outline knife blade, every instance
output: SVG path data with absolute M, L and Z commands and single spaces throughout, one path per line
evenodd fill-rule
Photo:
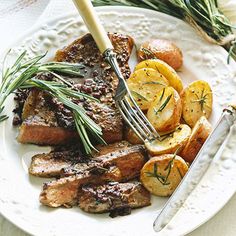
M 189 170 L 175 191 L 169 199 L 157 217 L 155 221 L 153 226 L 155 231 L 158 232 L 162 230 L 170 221 L 175 215 L 184 203 L 185 201 L 200 181 L 204 174 L 207 170 L 216 154 L 222 145 L 229 132 L 231 127 L 236 120 L 236 107 L 232 105 L 223 110 L 223 112 L 217 124 L 211 133 L 196 157 Z

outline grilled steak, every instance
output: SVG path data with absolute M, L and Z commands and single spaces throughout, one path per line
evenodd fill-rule
M 91 155 L 94 157 L 98 157 L 112 152 L 132 146 L 130 143 L 124 140 L 123 141 L 117 142 L 107 145 L 97 145 L 96 148 L 98 151 L 99 152 L 95 152 Z
M 78 163 L 62 169 L 61 174 L 64 177 L 73 175 L 78 173 L 82 173 L 86 169 L 93 173 L 101 172 L 102 174 L 106 170 L 119 170 L 118 180 L 119 178 L 126 179 L 124 178 L 130 179 L 136 177 L 139 173 L 140 168 L 142 168 L 143 160 L 140 163 L 140 155 L 144 155 L 145 151 L 143 145 L 137 145 L 135 146 L 128 147 L 116 150 L 94 158 L 87 163 L 86 164 L 82 163 Z
M 146 206 L 150 205 L 150 194 L 141 184 L 137 182 L 133 183 L 123 183 L 112 182 L 102 185 L 90 185 L 82 187 L 79 193 L 79 207 L 83 210 L 90 213 L 99 213 L 110 212 L 110 216 L 114 217 L 118 215 L 126 215 L 131 213 L 131 208 L 137 208 Z
M 32 159 L 31 164 L 29 168 L 29 172 L 30 174 L 35 176 L 48 178 L 53 177 L 59 177 L 61 169 L 64 168 L 68 167 L 73 163 L 69 160 L 66 160 L 62 158 L 54 158 L 54 153 L 49 153 L 47 154 L 39 154 L 32 157 Z
M 85 68 L 81 70 L 85 78 L 65 78 L 73 84 L 74 89 L 91 95 L 99 99 L 100 103 L 81 99 L 75 102 L 83 106 L 87 113 L 103 130 L 103 138 L 109 143 L 122 140 L 123 134 L 123 125 L 121 116 L 115 106 L 114 97 L 118 82 L 118 80 L 111 68 L 104 60 L 97 47 L 95 42 L 89 33 L 75 41 L 70 45 L 62 50 L 58 51 L 55 58 L 56 61 L 62 61 L 80 63 L 84 64 Z M 75 126 L 71 112 L 62 105 L 42 91 L 38 91 L 34 89 L 30 93 L 25 102 L 21 116 L 23 121 L 19 131 L 18 141 L 22 143 L 30 143 L 50 145 L 56 145 L 68 142 L 76 137 Z M 119 34 L 109 34 L 112 43 L 117 54 L 117 59 L 125 79 L 129 77 L 130 71 L 128 64 L 128 60 L 133 46 L 133 39 L 127 36 Z M 50 77 L 49 75 L 41 75 L 43 76 Z
M 81 167 L 76 167 L 84 170 L 98 164 L 98 158 L 103 158 L 104 155 L 124 149 L 130 146 L 129 142 L 124 141 L 106 145 L 99 145 L 96 147 L 99 152 L 94 152 L 92 156 L 97 158 L 92 159 L 83 155 L 79 150 L 78 145 L 73 145 L 68 147 L 62 148 L 57 148 L 49 153 L 38 154 L 32 157 L 31 164 L 29 168 L 29 173 L 35 176 L 42 177 L 60 177 L 61 173 L 62 173 L 62 169 L 67 170 L 67 176 L 69 171 L 72 172 L 72 166 L 75 166 L 76 163 L 80 163 L 79 166 Z M 114 157 L 118 154 L 114 153 Z
M 67 168 L 74 164 L 79 162 L 83 163 L 89 160 L 87 159 L 89 158 L 84 157 L 78 149 L 79 148 L 75 149 L 75 147 L 71 147 L 71 148 L 67 150 L 59 151 L 55 150 L 48 153 L 38 154 L 33 156 L 31 162 L 29 169 L 29 173 L 32 175 L 40 177 L 60 177 L 60 173 L 63 168 Z
M 94 158 L 93 161 L 87 164 L 86 169 L 84 166 L 86 165 L 79 163 L 69 168 L 64 170 L 64 175 L 70 175 L 67 177 L 61 178 L 44 184 L 43 189 L 40 195 L 40 202 L 45 205 L 53 207 L 66 206 L 72 206 L 76 204 L 77 200 L 78 189 L 85 184 L 94 183 L 101 183 L 111 181 L 121 182 L 129 180 L 139 176 L 141 168 L 142 168 L 146 161 L 146 155 L 145 148 L 141 145 L 136 145 L 138 146 L 133 146 L 103 155 L 98 158 Z

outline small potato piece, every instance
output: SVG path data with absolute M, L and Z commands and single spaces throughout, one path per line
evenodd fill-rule
M 209 84 L 206 81 L 200 80 L 191 83 L 188 87 L 184 89 L 181 95 L 183 112 L 182 111 L 183 118 L 187 124 L 191 127 L 193 127 L 200 118 L 202 116 L 204 116 L 208 119 L 211 114 L 212 110 L 212 104 L 213 100 L 212 91 Z
M 180 154 L 183 159 L 188 162 L 191 163 L 194 159 L 198 153 L 205 141 L 208 137 L 211 131 L 211 125 L 208 121 L 205 116 L 202 116 L 197 122 L 192 130 L 191 136 L 190 137 L 186 145 Z
M 156 70 L 160 73 L 164 75 L 164 77 L 168 80 L 169 84 L 169 86 L 171 86 L 180 94 L 183 89 L 183 84 L 181 79 L 174 69 L 168 65 L 168 64 L 163 61 L 156 59 L 151 59 L 140 62 L 137 66 L 136 64 L 135 70 L 138 70 L 144 68 L 151 68 Z
M 156 155 L 165 154 L 169 154 L 173 153 L 178 149 L 179 152 L 183 149 L 187 142 L 191 134 L 191 129 L 188 125 L 182 124 L 181 124 L 174 132 L 161 136 L 160 140 L 157 139 L 151 142 L 144 143 L 148 151 L 152 156 Z
M 169 83 L 165 77 L 157 71 L 153 69 L 149 68 L 141 68 L 143 69 L 137 70 L 131 74 L 130 78 L 127 81 L 128 86 L 135 100 L 142 110 L 146 110 L 149 108 L 150 104 L 156 97 L 157 92 L 169 85 Z
M 153 194 L 159 196 L 170 196 L 174 191 L 188 170 L 188 166 L 184 160 L 181 157 L 174 154 L 166 154 L 164 155 L 156 156 L 150 159 L 142 168 L 140 177 L 141 181 L 145 188 Z
M 147 114 L 147 118 L 158 132 L 165 132 L 174 130 L 180 123 L 180 120 L 182 112 L 182 106 L 180 97 L 176 90 L 175 90 L 171 87 L 166 87 L 157 93 L 156 98 L 151 104 L 148 110 Z
M 129 143 L 134 144 L 143 144 L 143 141 L 136 135 L 134 131 L 133 131 L 129 128 L 128 127 L 125 131 L 125 138 Z
M 148 59 L 152 59 L 154 58 L 162 60 L 172 67 L 173 69 L 177 70 L 182 66 L 183 62 L 183 56 L 181 50 L 173 43 L 167 40 L 161 39 L 157 39 L 155 40 L 147 41 L 141 45 L 140 49 L 137 54 L 138 54 L 138 60 L 141 61 Z

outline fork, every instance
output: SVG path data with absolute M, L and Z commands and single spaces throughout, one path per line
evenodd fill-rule
M 90 0 L 73 0 L 73 1 L 85 23 L 87 27 L 94 39 L 99 49 L 103 55 L 105 59 L 110 65 L 114 71 L 119 80 L 117 90 L 115 95 L 115 99 L 116 105 L 120 112 L 123 118 L 127 123 L 130 127 L 143 142 L 148 142 L 160 137 L 156 130 L 148 120 L 141 110 L 138 106 L 131 94 L 124 78 L 120 70 L 118 63 L 116 59 L 116 54 L 112 45 L 103 26 L 102 26 Z

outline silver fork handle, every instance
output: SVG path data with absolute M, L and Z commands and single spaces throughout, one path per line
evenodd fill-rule
M 119 84 L 116 93 L 115 100 L 119 100 L 118 99 L 123 97 L 127 94 L 128 88 L 121 72 L 118 64 L 116 58 L 116 54 L 113 50 L 113 45 L 112 45 L 110 40 L 95 11 L 90 0 L 73 0 L 74 3 L 78 10 L 86 25 L 88 29 L 92 35 L 99 49 L 104 56 L 106 60 L 110 65 L 114 71 L 119 80 Z
M 103 56 L 104 54 L 105 59 L 110 65 L 118 78 L 119 81 L 117 82 L 119 83 L 117 89 L 115 97 L 115 100 L 118 100 L 122 98 L 130 92 L 127 91 L 129 91 L 128 87 L 122 74 L 117 61 L 116 58 L 116 54 L 112 49 L 108 49 L 104 52 Z
M 151 124 L 147 119 L 140 109 L 129 91 L 128 87 L 121 72 L 118 64 L 116 59 L 116 55 L 113 51 L 113 47 L 109 38 L 105 30 L 99 20 L 94 9 L 90 0 L 73 0 L 73 1 L 84 21 L 88 29 L 92 35 L 100 51 L 105 57 L 107 61 L 110 65 L 114 71 L 119 80 L 119 82 L 116 93 L 115 98 L 116 104 L 120 111 L 123 117 L 136 134 L 144 141 L 147 140 L 151 140 L 154 138 L 159 137 L 159 135 Z M 146 133 L 143 131 L 145 129 Z

